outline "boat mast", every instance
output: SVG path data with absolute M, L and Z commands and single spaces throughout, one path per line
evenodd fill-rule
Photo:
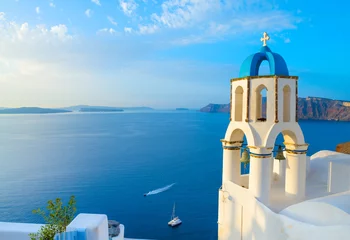
M 175 201 L 174 203 L 172 217 L 173 220 L 175 217 Z

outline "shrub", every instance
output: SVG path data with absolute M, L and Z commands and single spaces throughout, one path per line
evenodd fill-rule
M 74 196 L 71 196 L 67 206 L 63 206 L 62 200 L 58 197 L 55 201 L 49 200 L 47 206 L 48 214 L 44 211 L 40 209 L 33 210 L 33 214 L 38 214 L 42 216 L 46 223 L 46 225 L 42 226 L 38 232 L 29 234 L 31 240 L 53 240 L 56 233 L 60 233 L 65 232 L 68 225 L 74 218 L 76 210 L 76 201 Z

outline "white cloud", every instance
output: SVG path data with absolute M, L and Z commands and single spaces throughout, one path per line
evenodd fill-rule
M 91 0 L 91 2 L 95 3 L 97 5 L 101 6 L 100 1 L 98 0 Z
M 3 37 L 0 39 L 0 43 L 13 42 L 13 43 L 20 42 L 22 46 L 24 42 L 29 44 L 32 43 L 53 43 L 57 41 L 63 42 L 70 39 L 73 39 L 73 36 L 68 33 L 68 29 L 66 25 L 62 24 L 56 25 L 49 27 L 42 25 L 30 26 L 28 22 L 25 22 L 21 24 L 17 23 L 14 21 L 8 21 L 4 18 L 2 18 L 0 24 L 1 22 L 0 35 Z
M 153 24 L 154 25 L 139 25 L 139 33 L 142 34 L 151 34 L 156 32 L 159 28 L 158 26 Z
M 204 1 L 196 0 L 167 0 L 162 2 L 160 11 L 153 12 L 149 16 L 145 16 L 137 21 L 130 22 L 132 24 L 136 22 L 138 23 L 132 26 L 138 30 L 133 33 L 148 34 L 153 34 L 158 32 L 166 34 L 165 38 L 173 37 L 169 42 L 181 44 L 187 44 L 203 42 L 212 42 L 224 39 L 238 34 L 255 32 L 257 31 L 280 32 L 285 30 L 296 29 L 298 24 L 303 20 L 299 17 L 295 16 L 290 12 L 282 10 L 267 1 L 253 0 L 248 2 L 241 0 L 236 1 L 224 0 L 208 0 Z M 134 1 L 119 0 L 125 14 L 130 16 L 134 11 L 128 11 L 129 3 Z
M 133 32 L 132 31 L 132 28 L 126 27 L 124 27 L 124 32 L 129 33 Z
M 119 3 L 121 8 L 125 15 L 130 17 L 130 15 L 131 17 L 136 9 L 137 9 L 138 5 L 134 0 L 119 0 Z
M 66 33 L 68 33 L 68 29 L 65 25 L 61 24 L 51 27 L 50 32 L 54 35 L 58 37 L 58 39 L 62 40 L 62 41 L 73 38 L 71 36 Z
M 159 24 L 163 25 L 170 28 L 182 28 L 192 26 L 197 23 L 204 21 L 208 21 L 208 15 L 212 13 L 219 12 L 221 9 L 221 5 L 220 0 L 209 0 L 205 1 L 193 0 L 181 0 L 183 1 L 175 0 L 169 0 L 162 3 L 162 11 L 160 14 L 152 13 L 152 19 Z
M 283 41 L 286 43 L 290 43 L 291 42 L 290 38 L 287 38 Z
M 118 25 L 117 22 L 115 22 L 113 18 L 109 16 L 107 16 L 107 18 L 111 24 L 115 25 L 116 27 Z
M 112 28 L 104 28 L 102 29 L 101 29 L 97 31 L 97 34 L 108 33 L 112 35 L 116 34 L 117 32 Z
M 54 3 L 52 1 L 51 3 L 50 1 L 49 6 L 53 8 L 56 7 Z
M 236 71 L 232 66 L 223 65 L 217 66 L 207 65 L 203 63 L 193 64 L 182 59 L 170 61 L 154 61 L 153 57 L 159 48 L 169 48 L 173 44 L 188 44 L 219 41 L 237 36 L 243 41 L 249 41 L 246 36 L 258 32 L 268 31 L 270 35 L 283 33 L 289 29 L 294 29 L 299 25 L 293 13 L 274 8 L 252 9 L 243 7 L 235 2 L 227 0 L 164 0 L 160 9 L 154 8 L 153 18 L 149 8 L 146 12 L 149 13 L 141 19 L 134 13 L 139 9 L 128 5 L 131 1 L 122 0 L 120 7 L 127 16 L 133 17 L 117 32 L 116 21 L 108 15 L 107 19 L 113 24 L 99 30 L 95 33 L 104 37 L 95 36 L 85 39 L 71 34 L 70 28 L 65 25 L 32 25 L 31 23 L 6 20 L 10 17 L 0 12 L 0 80 L 1 84 L 0 95 L 4 105 L 36 105 L 45 104 L 47 107 L 78 104 L 127 105 L 152 104 L 175 105 L 187 105 L 190 101 L 196 106 L 204 105 L 208 102 L 226 102 L 229 95 L 225 81 L 234 75 Z M 133 37 L 133 34 L 150 34 L 147 38 Z M 279 36 L 281 43 L 286 39 Z M 94 12 L 89 9 L 89 17 Z M 118 26 L 122 22 L 118 17 Z M 141 88 L 135 89 L 135 84 Z M 85 91 L 80 91 L 83 85 Z M 195 95 L 191 89 L 196 89 Z M 154 4 L 150 0 L 147 4 Z M 217 81 L 218 77 L 224 81 Z M 117 40 L 118 44 L 110 39 Z M 259 43 L 259 37 L 255 40 Z
M 40 14 L 40 7 L 36 7 L 35 10 L 37 14 Z
M 4 12 L 0 12 L 0 21 L 2 21 L 6 20 L 5 15 L 5 13 Z
M 87 17 L 91 17 L 93 12 L 91 9 L 87 9 L 85 12 L 85 14 Z

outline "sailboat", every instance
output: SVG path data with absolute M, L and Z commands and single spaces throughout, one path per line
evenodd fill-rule
M 173 210 L 172 214 L 171 219 L 168 223 L 169 226 L 174 227 L 179 225 L 183 222 L 176 216 L 175 218 L 175 204 L 174 202 Z

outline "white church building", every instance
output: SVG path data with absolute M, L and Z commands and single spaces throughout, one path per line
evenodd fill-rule
M 231 79 L 231 97 L 230 122 L 226 132 L 225 138 L 221 140 L 223 147 L 223 158 L 222 185 L 219 191 L 218 233 L 219 239 L 246 240 L 257 240 L 262 239 L 271 240 L 296 239 L 300 240 L 343 239 L 350 239 L 350 155 L 342 154 L 330 151 L 321 151 L 309 157 L 307 156 L 308 144 L 304 138 L 303 132 L 298 123 L 297 113 L 298 103 L 298 76 L 290 76 L 287 65 L 282 56 L 272 51 L 267 45 L 268 36 L 265 32 L 262 39 L 263 45 L 260 51 L 247 57 L 240 69 L 239 78 Z M 259 76 L 259 69 L 262 61 L 267 61 L 270 69 L 270 75 Z M 276 146 L 276 138 L 280 133 L 284 137 L 283 148 Z M 242 166 L 249 165 L 249 174 L 242 174 Z M 319 137 L 328 140 L 320 128 Z M 265 89 L 266 97 L 261 94 Z

